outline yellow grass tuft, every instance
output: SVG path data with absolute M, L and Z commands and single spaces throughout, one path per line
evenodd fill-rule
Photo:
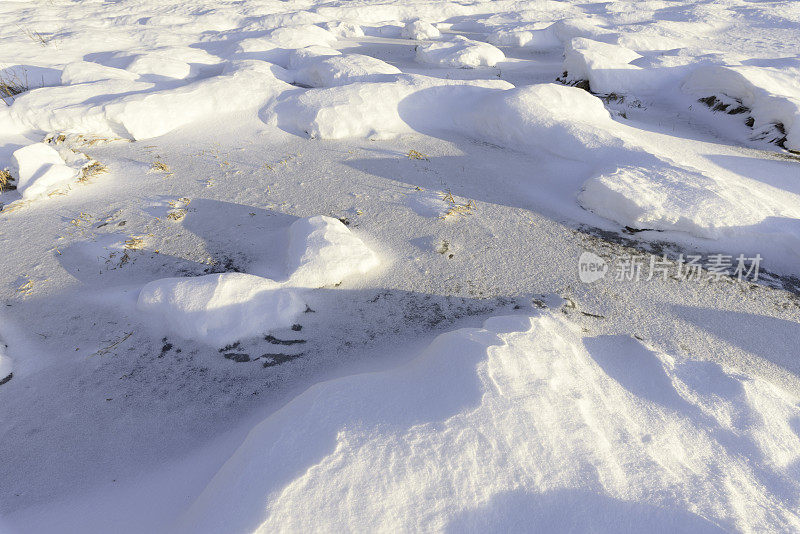
M 78 179 L 78 181 L 82 183 L 87 181 L 94 177 L 108 172 L 108 168 L 103 164 L 95 160 L 94 159 L 91 163 L 81 169 L 81 173 Z
M 407 155 L 409 159 L 429 161 L 429 157 L 426 155 L 415 150 L 410 150 Z
M 144 248 L 145 244 L 145 238 L 148 236 L 133 236 L 124 242 L 124 248 L 128 250 L 140 250 Z
M 169 176 L 174 174 L 168 165 L 162 161 L 158 159 L 156 159 L 151 166 L 151 172 L 158 172 L 163 173 Z
M 14 180 L 12 174 L 7 170 L 0 170 L 0 192 L 16 189 L 15 185 L 11 183 Z

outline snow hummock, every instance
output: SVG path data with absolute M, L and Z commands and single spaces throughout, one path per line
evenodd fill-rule
M 642 70 L 630 62 L 643 56 L 634 51 L 618 45 L 604 43 L 584 38 L 573 38 L 565 49 L 564 70 L 567 74 L 567 81 L 573 81 L 588 80 L 592 91 L 598 93 L 610 93 L 624 88 L 626 71 L 631 70 Z
M 288 55 L 287 68 L 294 70 L 301 69 L 314 64 L 319 61 L 334 56 L 338 56 L 342 53 L 335 49 L 325 46 L 313 45 L 311 46 L 292 50 Z
M 491 318 L 481 328 L 465 329 L 441 335 L 411 363 L 389 371 L 355 375 L 316 384 L 253 428 L 184 516 L 181 527 L 191 532 L 358 531 L 597 531 L 698 532 L 796 530 L 800 525 L 795 503 L 783 497 L 800 489 L 792 473 L 800 457 L 800 437 L 793 428 L 800 414 L 797 397 L 758 377 L 742 374 L 712 362 L 670 356 L 626 335 L 589 336 L 559 314 Z M 759 456 L 758 468 L 745 458 Z
M 536 147 L 566 158 L 575 159 L 585 158 L 591 151 L 621 144 L 616 131 L 617 127 L 601 100 L 581 89 L 555 84 L 539 84 L 515 89 L 491 92 L 468 108 L 464 114 L 456 120 L 462 131 L 477 134 L 486 141 L 514 147 Z
M 488 42 L 497 46 L 504 46 L 523 47 L 539 51 L 545 51 L 559 48 L 563 45 L 552 26 L 550 27 L 541 29 L 525 30 L 516 29 L 508 30 L 498 30 L 488 36 Z
M 346 55 L 334 55 L 330 57 L 323 57 L 316 61 L 308 61 L 306 66 L 297 71 L 295 78 L 296 82 L 312 87 L 327 87 L 357 82 L 384 81 L 390 81 L 393 75 L 402 73 L 397 67 L 378 59 L 368 56 L 357 54 L 348 54 Z
M 505 60 L 505 55 L 501 50 L 490 44 L 483 42 L 471 40 L 462 36 L 457 36 L 450 40 L 417 45 L 416 60 L 420 63 L 453 68 L 476 68 L 485 66 L 492 67 L 498 63 Z
M 754 120 L 752 127 L 756 131 L 780 123 L 785 131 L 785 147 L 800 152 L 800 86 L 798 80 L 800 69 L 778 69 L 743 65 L 741 66 L 699 66 L 687 77 L 682 86 L 684 92 L 703 97 L 721 95 L 736 99 L 749 110 L 749 114 Z
M 170 278 L 153 281 L 144 286 L 139 295 L 137 308 L 160 326 L 184 338 L 197 340 L 211 345 L 220 346 L 292 325 L 306 308 L 303 298 L 304 290 L 339 284 L 348 277 L 366 273 L 379 265 L 379 258 L 339 220 L 324 216 L 316 216 L 298 220 L 289 227 L 289 243 L 287 253 L 288 280 L 281 282 L 246 273 L 226 273 L 187 278 Z
M 428 22 L 421 20 L 415 20 L 417 21 L 408 22 L 404 27 L 401 34 L 402 37 L 414 40 L 421 40 L 434 39 L 440 37 L 441 35 L 440 31 L 434 26 Z
M 578 199 L 583 206 L 602 216 L 616 221 L 624 226 L 640 229 L 683 231 L 699 237 L 713 239 L 721 237 L 727 231 L 759 223 L 770 217 L 781 217 L 800 220 L 800 196 L 777 190 L 767 185 L 730 177 L 724 182 L 695 171 L 664 166 L 659 168 L 625 167 L 589 179 L 584 185 Z M 796 253 L 800 258 L 800 235 L 797 235 Z
M 138 140 L 156 137 L 196 121 L 235 111 L 257 107 L 281 91 L 292 87 L 275 76 L 280 67 L 261 61 L 239 61 L 229 66 L 223 74 L 200 80 L 175 88 L 153 90 L 154 84 L 116 79 L 59 87 L 47 87 L 34 90 L 19 96 L 9 110 L 12 118 L 32 129 L 48 132 L 76 133 Z
M 77 170 L 65 164 L 64 160 L 55 149 L 44 143 L 37 143 L 18 149 L 12 154 L 13 168 L 17 177 L 17 189 L 24 199 L 32 199 L 44 196 L 57 189 L 74 181 L 79 174 Z
M 144 286 L 139 295 L 137 307 L 164 328 L 183 338 L 195 340 L 220 347 L 238 340 L 292 325 L 305 309 L 305 304 L 296 292 L 282 288 L 281 284 L 265 278 L 243 273 L 223 273 L 189 278 L 170 278 L 154 281 Z
M 288 281 L 289 286 L 298 287 L 317 288 L 337 284 L 347 277 L 359 274 L 364 274 L 378 266 L 379 260 L 376 254 L 370 249 L 340 221 L 331 217 L 317 216 L 309 218 L 296 220 L 289 228 L 289 239 L 287 269 L 291 274 Z
M 353 137 L 374 138 L 384 138 L 431 127 L 450 130 L 462 97 L 487 94 L 487 90 L 511 88 L 511 84 L 500 80 L 448 80 L 424 76 L 403 74 L 393 82 L 354 83 L 342 86 L 323 89 L 311 89 L 301 94 L 292 96 L 276 108 L 278 119 L 293 129 L 307 133 L 311 137 L 323 139 L 340 139 Z M 411 109 L 403 105 L 411 96 L 416 101 Z

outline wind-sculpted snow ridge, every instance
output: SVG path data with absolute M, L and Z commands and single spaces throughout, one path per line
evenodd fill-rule
M 700 532 L 751 531 L 790 531 L 800 528 L 796 504 L 800 486 L 792 473 L 800 458 L 800 437 L 793 426 L 800 415 L 797 398 L 760 378 L 743 375 L 714 363 L 668 356 L 628 336 L 587 336 L 558 314 L 490 318 L 481 329 L 464 329 L 440 336 L 410 364 L 386 372 L 357 375 L 317 384 L 251 430 L 245 441 L 219 471 L 183 520 L 185 532 L 243 531 L 268 532 L 363 530 L 465 531 L 492 530 Z
M 239 340 L 293 325 L 306 308 L 303 298 L 303 290 L 338 284 L 348 277 L 357 274 L 365 274 L 379 265 L 378 257 L 340 221 L 329 217 L 317 216 L 295 221 L 289 228 L 289 245 L 287 253 L 287 271 L 290 277 L 284 282 L 277 282 L 267 278 L 243 273 L 226 273 L 187 278 L 169 278 L 150 282 L 140 291 L 137 307 L 161 327 L 185 339 L 193 339 L 220 347 Z

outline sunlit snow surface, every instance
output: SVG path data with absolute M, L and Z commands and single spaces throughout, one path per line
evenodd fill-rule
M 0 171 L 0 343 L 0 532 L 528 531 L 800 531 L 800 154 L 800 3 L 745 2 L 409 1 L 11 1 L 0 2 Z M 614 265 L 634 253 L 676 266 L 676 257 L 762 256 L 761 278 L 655 276 L 616 280 Z M 610 265 L 607 276 L 587 284 L 578 277 L 578 259 L 586 251 Z

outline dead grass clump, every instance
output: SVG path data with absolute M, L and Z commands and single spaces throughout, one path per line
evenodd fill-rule
M 124 242 L 124 248 L 128 250 L 140 250 L 144 248 L 145 244 L 145 236 L 133 236 Z
M 22 74 L 14 71 L 6 70 L 0 73 L 0 97 L 8 106 L 11 103 L 5 100 L 10 98 L 12 101 L 15 96 L 28 90 L 29 86 L 27 82 L 27 75 L 23 69 Z
M 159 172 L 168 175 L 172 175 L 174 174 L 171 170 L 169 166 L 161 160 L 158 159 L 153 162 L 150 169 L 150 172 Z
M 81 169 L 81 173 L 78 179 L 79 182 L 83 183 L 96 176 L 103 174 L 108 173 L 108 168 L 103 164 L 95 160 L 89 164 L 85 166 Z
M 451 205 L 440 218 L 445 219 L 451 216 L 460 215 L 469 215 L 476 206 L 474 200 L 467 200 L 467 202 L 463 204 L 458 203 L 450 191 L 448 190 L 446 194 L 443 194 L 443 200 Z
M 426 155 L 415 150 L 410 150 L 407 155 L 408 159 L 422 160 L 429 161 L 429 157 Z
M 16 189 L 16 185 L 13 184 L 14 179 L 10 172 L 3 168 L 0 172 L 0 193 L 4 191 L 12 190 Z

